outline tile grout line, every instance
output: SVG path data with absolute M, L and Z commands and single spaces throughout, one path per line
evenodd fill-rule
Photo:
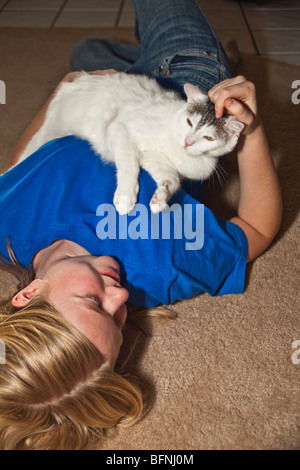
M 257 55 L 259 56 L 260 54 L 259 50 L 256 43 L 253 32 L 251 29 L 246 15 L 243 4 L 241 0 L 239 0 L 239 4 L 241 11 L 242 14 L 248 30 L 250 36 L 254 47 Z
M 64 0 L 63 4 L 62 5 L 56 14 L 49 27 L 49 28 L 53 28 L 55 24 L 61 13 L 65 7 L 68 1 L 69 0 Z
M 10 1 L 11 0 L 7 0 L 5 4 L 4 2 L 4 4 L 0 10 L 1 11 L 7 6 Z
M 121 2 L 119 10 L 115 23 L 115 27 L 118 27 L 119 22 L 122 14 L 125 3 L 126 0 L 121 0 Z

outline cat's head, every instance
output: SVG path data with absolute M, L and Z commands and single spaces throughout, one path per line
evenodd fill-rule
M 191 156 L 203 155 L 214 157 L 218 157 L 226 154 L 232 151 L 235 147 L 244 125 L 237 120 L 234 116 L 226 115 L 220 119 L 216 119 L 214 105 L 208 97 L 208 95 L 195 86 L 190 84 L 185 84 L 184 89 L 187 96 L 187 102 L 185 107 L 180 114 L 178 126 L 179 138 L 179 143 L 186 151 Z

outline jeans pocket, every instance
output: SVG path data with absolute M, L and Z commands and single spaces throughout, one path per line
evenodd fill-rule
M 167 76 L 181 85 L 185 83 L 190 83 L 196 85 L 204 91 L 208 92 L 208 90 L 221 81 L 231 77 L 231 73 L 226 68 L 219 60 L 216 54 L 209 51 L 195 50 L 184 50 L 170 57 L 166 57 L 160 65 L 160 76 Z

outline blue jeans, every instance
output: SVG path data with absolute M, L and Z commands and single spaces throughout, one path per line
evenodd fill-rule
M 229 63 L 221 44 L 207 21 L 196 0 L 133 0 L 136 13 L 136 34 L 141 46 L 130 46 L 103 39 L 89 39 L 76 44 L 71 53 L 70 61 L 72 70 L 83 70 L 88 71 L 112 68 L 118 71 L 125 71 L 129 73 L 143 74 L 156 78 L 168 79 L 165 83 L 183 86 L 186 83 L 192 83 L 206 92 L 217 83 L 232 76 Z

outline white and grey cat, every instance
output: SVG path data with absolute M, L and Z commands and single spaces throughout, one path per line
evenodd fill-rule
M 201 180 L 207 179 L 216 168 L 218 157 L 232 151 L 244 126 L 232 116 L 226 116 L 220 119 L 215 118 L 214 106 L 205 93 L 191 84 L 185 84 L 184 89 L 188 101 L 184 101 L 178 93 L 162 88 L 156 80 L 145 76 L 122 73 L 107 75 L 95 75 L 81 72 L 73 82 L 64 82 L 50 104 L 43 125 L 33 137 L 18 161 L 23 160 L 45 143 L 53 139 L 72 134 L 87 140 L 103 160 L 115 163 L 117 171 L 117 186 L 114 196 L 114 204 L 120 214 L 129 213 L 135 205 L 139 188 L 138 179 L 140 168 L 147 170 L 158 185 L 150 203 L 151 211 L 158 212 L 165 208 L 169 199 L 178 190 L 182 178 Z

